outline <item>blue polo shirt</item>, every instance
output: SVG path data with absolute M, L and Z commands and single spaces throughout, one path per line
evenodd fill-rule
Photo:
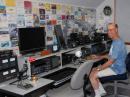
M 109 53 L 109 55 L 110 59 L 114 60 L 114 63 L 109 67 L 118 74 L 121 74 L 126 72 L 126 66 L 125 61 L 127 54 L 126 48 L 124 43 L 120 38 L 116 40 L 113 40 Z

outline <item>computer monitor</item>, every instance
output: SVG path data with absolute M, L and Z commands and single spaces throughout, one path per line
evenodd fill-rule
M 61 25 L 55 25 L 54 27 L 54 31 L 56 35 L 60 48 L 66 48 L 66 45 L 64 35 L 62 30 Z
M 19 28 L 18 31 L 19 45 L 19 49 L 21 54 L 33 53 L 39 51 L 43 50 L 45 47 L 45 31 L 44 27 L 38 27 L 34 28 Z

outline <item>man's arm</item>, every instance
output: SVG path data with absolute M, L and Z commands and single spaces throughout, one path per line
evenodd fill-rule
M 98 66 L 97 69 L 98 70 L 103 70 L 111 66 L 114 62 L 115 61 L 111 59 L 110 58 L 107 62 L 102 65 Z
M 108 59 L 108 54 L 104 54 L 106 55 L 91 55 L 92 59 L 99 59 L 100 60 L 105 58 Z

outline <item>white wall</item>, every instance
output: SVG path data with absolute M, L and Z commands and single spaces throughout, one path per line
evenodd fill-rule
M 115 12 L 116 16 L 116 19 L 117 23 L 119 26 L 119 31 L 120 35 L 125 42 L 130 42 L 130 0 L 116 0 L 117 4 L 116 2 L 116 14 Z M 103 7 L 104 9 L 105 5 L 110 5 L 113 9 L 113 14 L 114 12 L 114 0 L 106 0 L 98 6 L 96 10 L 97 11 L 96 18 L 97 21 L 96 22 L 97 28 L 100 28 L 101 26 L 105 26 L 106 22 L 109 21 L 110 21 L 110 22 L 114 20 L 114 14 L 109 17 L 104 16 L 103 11 Z
M 119 30 L 121 37 L 125 40 L 123 41 L 130 42 L 130 0 L 117 0 L 117 6 L 116 11 L 117 9 L 116 14 L 117 19 L 116 19 L 119 26 Z
M 90 8 L 96 8 L 105 0 L 42 0 L 40 1 L 47 2 L 56 3 L 60 3 L 65 4 L 78 6 Z
M 102 27 L 104 27 L 105 30 L 105 26 L 106 27 L 108 23 L 113 22 L 114 18 L 114 0 L 106 0 L 100 4 L 96 9 L 96 13 L 97 11 L 96 16 L 96 26 L 98 29 Z M 105 16 L 103 12 L 104 7 L 107 6 L 107 5 L 111 7 L 112 9 L 112 15 L 110 16 Z

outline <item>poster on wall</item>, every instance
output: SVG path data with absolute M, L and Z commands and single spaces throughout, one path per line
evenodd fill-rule
M 32 8 L 39 8 L 39 1 L 37 0 L 32 0 Z
M 61 7 L 62 8 L 60 4 L 58 4 L 56 5 L 57 11 L 57 12 L 61 11 Z
M 16 15 L 14 14 L 7 14 L 7 18 L 8 24 L 15 23 L 16 25 Z
M 8 23 L 10 24 L 11 23 L 15 23 L 16 25 L 16 8 L 14 7 L 6 7 L 7 19 Z
M 6 13 L 9 14 L 16 14 L 16 7 L 6 7 Z
M 9 24 L 9 28 L 8 26 L 9 30 L 9 32 L 11 40 L 14 39 L 18 38 L 17 37 L 17 25 L 15 24 Z
M 44 20 L 40 20 L 40 26 L 43 27 L 46 25 L 46 21 Z
M 32 14 L 36 14 L 39 15 L 39 12 L 38 8 L 34 8 L 33 6 L 32 10 Z
M 9 24 L 9 31 L 11 42 L 12 47 L 16 47 L 18 45 L 18 41 L 17 43 L 18 39 L 18 35 L 17 26 L 16 24 Z
M 33 21 L 34 27 L 39 27 L 40 26 L 40 22 L 39 17 L 37 14 L 33 14 Z
M 6 11 L 6 7 L 4 6 L 0 6 L 0 28 L 4 28 L 8 27 L 7 16 Z
M 17 47 L 18 45 L 18 40 L 11 40 L 11 47 Z
M 31 14 L 26 14 L 25 17 L 25 26 L 28 27 L 33 27 L 34 26 L 33 23 L 33 15 Z
M 11 42 L 9 41 L 0 41 L 0 49 L 6 49 L 11 48 Z
M 56 4 L 51 4 L 51 6 L 52 14 L 56 14 L 57 8 Z
M 17 8 L 16 11 L 17 15 L 20 14 L 25 14 L 25 12 L 24 7 L 15 7 Z
M 4 6 L 0 6 L 0 14 L 6 14 L 6 7 Z
M 62 25 L 62 20 L 57 20 L 57 24 L 60 25 Z
M 51 25 L 51 20 L 46 20 L 46 24 L 49 25 Z
M 4 0 L 0 0 L 0 5 L 5 5 Z
M 40 20 L 45 20 L 45 15 L 44 14 L 40 14 Z
M 25 18 L 23 14 L 19 14 L 18 16 L 17 14 L 17 27 L 25 27 Z
M 46 11 L 50 11 L 51 9 L 51 4 L 47 3 L 45 3 L 44 6 Z
M 10 36 L 9 34 L 0 34 L 0 46 L 1 50 L 3 48 L 10 48 L 11 47 Z
M 16 7 L 18 8 L 22 8 L 20 7 L 24 8 L 24 0 L 16 0 Z
M 0 28 L 7 28 L 8 27 L 7 16 L 8 15 L 0 14 Z
M 43 8 L 44 10 L 44 3 L 41 1 L 40 0 L 38 4 L 39 8 Z
M 5 5 L 8 6 L 12 7 L 16 6 L 16 0 L 5 0 Z
M 67 6 L 66 11 L 68 15 L 72 13 L 72 6 L 68 5 L 70 6 Z
M 65 14 L 69 15 L 72 11 L 72 7 L 67 5 L 62 5 L 62 13 Z
M 39 14 L 42 14 L 40 15 L 45 14 L 45 9 L 39 9 Z
M 59 20 L 61 20 L 61 18 L 62 20 L 61 15 L 56 15 L 56 19 Z
M 32 2 L 30 1 L 24 1 L 24 6 L 26 15 L 27 14 L 31 14 L 32 12 Z
M 45 17 L 46 21 L 48 19 L 50 19 L 50 15 L 46 14 Z
M 56 25 L 57 24 L 57 20 L 56 19 L 52 19 L 51 21 L 51 25 Z
M 52 45 L 54 41 L 54 26 L 50 25 L 46 25 L 48 26 L 45 26 L 46 30 L 46 45 Z
M 8 33 L 9 29 L 5 28 L 6 29 L 2 28 L 4 29 L 0 29 L 0 35 L 4 34 L 8 34 L 9 32 Z

